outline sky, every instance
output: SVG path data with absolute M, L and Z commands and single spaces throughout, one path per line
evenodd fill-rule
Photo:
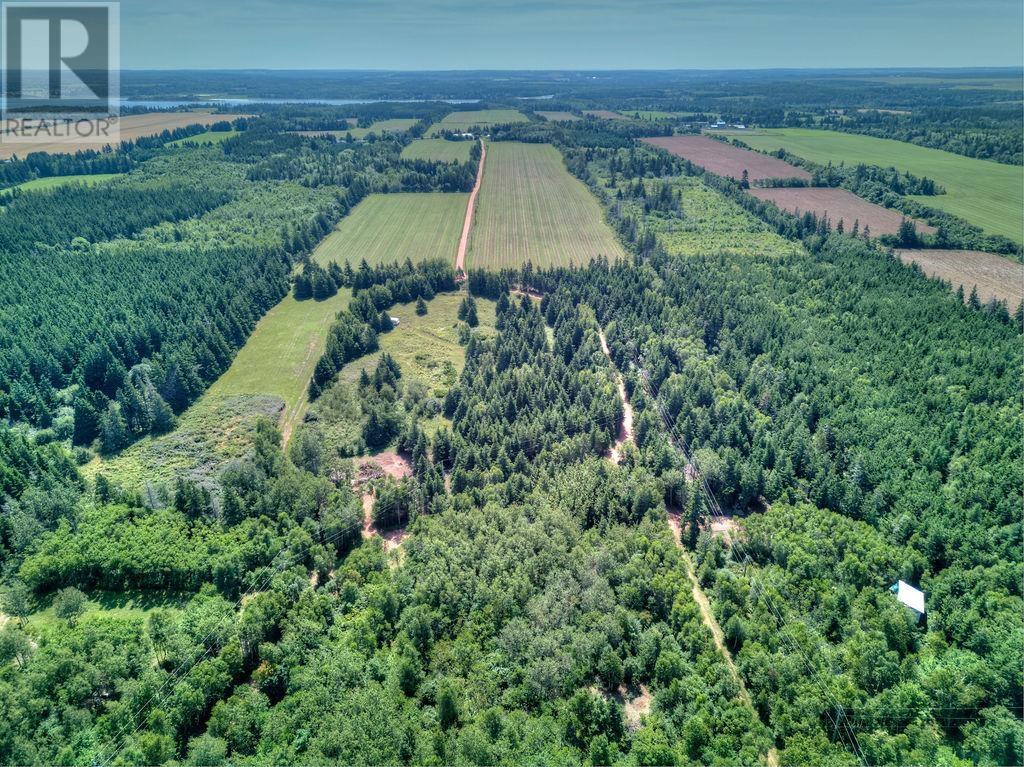
M 1021 66 L 1023 57 L 1024 3 L 1018 0 L 556 0 L 234 0 L 122 0 L 122 66 L 129 69 L 210 68 L 447 70 L 457 69 L 695 69 Z

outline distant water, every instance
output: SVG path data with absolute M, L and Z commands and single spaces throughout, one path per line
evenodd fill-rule
M 127 108 L 140 107 L 158 109 L 169 109 L 187 106 L 241 106 L 261 104 L 311 104 L 339 106 L 380 103 L 429 103 L 434 101 L 452 104 L 470 104 L 479 103 L 480 99 L 438 99 L 434 100 L 418 99 L 291 99 L 269 98 L 218 98 L 208 97 L 185 100 L 135 99 L 123 98 L 118 100 L 119 106 Z

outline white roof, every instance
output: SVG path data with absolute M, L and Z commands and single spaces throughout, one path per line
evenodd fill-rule
M 898 601 L 920 614 L 925 614 L 925 596 L 923 592 L 900 580 L 897 585 L 897 589 L 896 593 Z

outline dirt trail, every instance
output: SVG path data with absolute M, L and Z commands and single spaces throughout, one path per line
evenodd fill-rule
M 623 418 L 619 425 L 618 435 L 615 444 L 609 449 L 608 458 L 614 463 L 619 463 L 623 456 L 623 448 L 626 442 L 633 441 L 634 431 L 633 425 L 634 415 L 633 409 L 628 399 L 623 379 L 616 369 L 616 383 L 620 399 L 623 406 Z M 599 336 L 603 353 L 611 360 L 610 350 L 603 330 L 598 330 Z
M 465 274 L 465 259 L 468 246 L 469 235 L 471 230 L 477 197 L 482 184 L 486 154 L 486 146 L 480 138 L 481 153 L 475 185 L 470 195 L 456 259 L 456 272 Z

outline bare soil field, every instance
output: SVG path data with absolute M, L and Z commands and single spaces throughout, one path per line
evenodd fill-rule
M 867 225 L 871 235 L 896 234 L 905 216 L 900 212 L 867 201 L 842 188 L 810 187 L 793 187 L 789 188 L 750 188 L 750 193 L 759 199 L 771 202 L 784 210 L 797 215 L 810 212 L 819 218 L 826 215 L 834 228 L 841 220 L 847 233 L 851 230 L 855 222 L 859 223 L 859 229 L 862 233 Z M 937 229 L 919 221 L 915 221 L 918 233 L 934 234 Z
M 142 137 L 158 135 L 164 131 L 196 124 L 208 126 L 218 122 L 233 120 L 251 115 L 215 114 L 208 109 L 183 112 L 165 112 L 126 116 L 119 119 L 119 141 L 131 141 Z M 56 141 L 41 135 L 39 140 L 31 143 L 11 143 L 0 141 L 0 159 L 9 159 L 14 156 L 23 157 L 30 153 L 41 152 L 54 154 L 73 153 L 86 149 L 100 149 L 111 142 L 102 139 L 91 142 L 78 142 Z
M 682 157 L 712 173 L 740 180 L 745 169 L 751 182 L 766 179 L 788 178 L 811 179 L 811 174 L 805 170 L 791 165 L 781 160 L 703 136 L 667 136 L 641 139 L 646 143 L 664 149 L 674 155 Z
M 973 286 L 977 287 L 979 297 L 983 303 L 990 298 L 1004 300 L 1012 313 L 1024 299 L 1024 264 L 996 255 L 978 251 L 960 250 L 939 250 L 897 249 L 896 253 L 904 263 L 917 263 L 927 275 L 944 279 L 950 282 L 954 288 L 959 285 L 963 286 L 965 295 L 969 296 Z

